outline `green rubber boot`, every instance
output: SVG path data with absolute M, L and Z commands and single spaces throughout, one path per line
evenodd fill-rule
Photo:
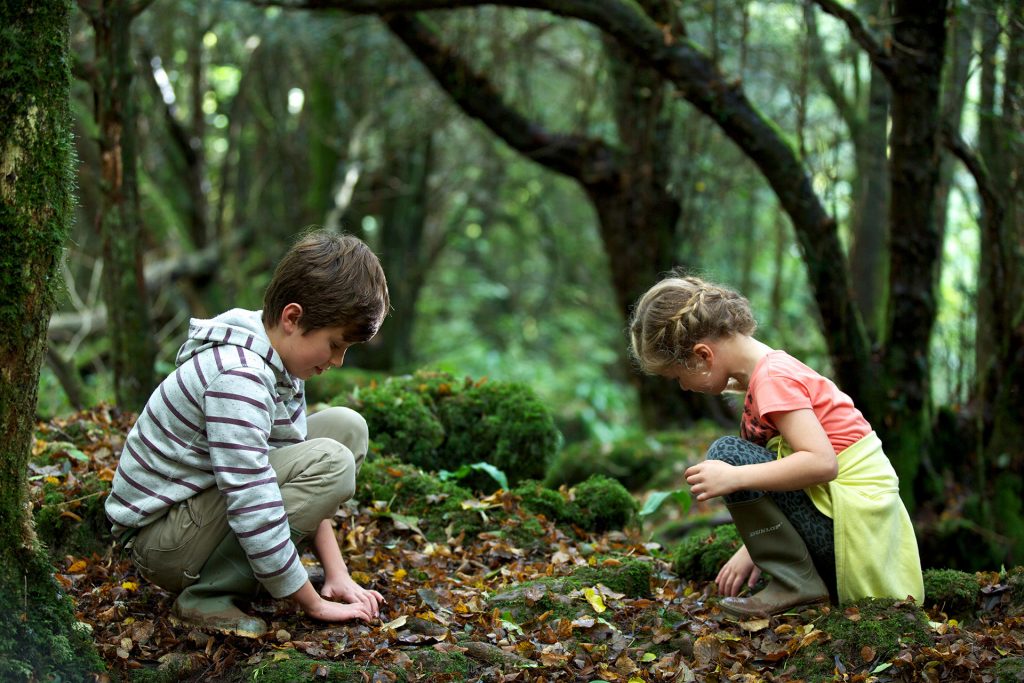
M 776 504 L 767 494 L 755 500 L 726 505 L 754 563 L 772 578 L 766 588 L 749 597 L 725 597 L 719 603 L 723 610 L 734 616 L 742 618 L 766 617 L 797 607 L 829 600 L 828 588 L 818 573 L 803 539 Z
M 267 625 L 263 620 L 246 614 L 233 603 L 236 598 L 254 598 L 261 585 L 254 576 L 249 562 L 234 533 L 229 532 L 215 549 L 200 572 L 199 579 L 179 594 L 172 608 L 173 618 L 182 625 L 250 638 L 258 638 L 267 632 Z

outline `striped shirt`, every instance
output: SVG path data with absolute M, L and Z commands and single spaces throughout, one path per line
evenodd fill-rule
M 216 485 L 224 496 L 229 524 L 246 553 L 255 575 L 274 598 L 293 594 L 309 579 L 290 536 L 289 525 L 276 475 L 268 460 L 268 450 L 303 441 L 306 435 L 304 383 L 288 373 L 265 332 L 260 312 L 234 309 L 210 320 L 191 319 L 188 339 L 177 353 L 176 368 L 155 390 L 126 439 L 105 508 L 116 535 L 126 528 L 144 527 L 162 516 L 169 507 Z

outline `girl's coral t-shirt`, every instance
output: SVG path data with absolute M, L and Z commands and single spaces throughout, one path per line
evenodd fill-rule
M 759 360 L 750 378 L 746 394 L 741 425 L 741 437 L 762 446 L 779 433 L 771 417 L 772 413 L 810 408 L 818 418 L 837 454 L 870 433 L 872 428 L 848 395 L 844 393 L 830 380 L 783 351 L 773 350 Z

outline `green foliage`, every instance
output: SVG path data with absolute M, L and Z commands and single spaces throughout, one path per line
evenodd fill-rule
M 622 593 L 631 598 L 646 598 L 651 596 L 650 584 L 652 575 L 651 562 L 632 558 L 598 558 L 593 565 L 580 567 L 574 571 L 571 577 L 574 583 L 592 586 L 599 583 L 617 592 Z
M 629 490 L 637 491 L 675 483 L 688 465 L 701 459 L 712 434 L 719 435 L 721 428 L 709 423 L 701 423 L 688 432 L 670 431 L 647 433 L 634 433 L 612 442 L 590 439 L 572 444 L 563 449 L 551 464 L 543 480 L 545 485 L 555 488 L 563 484 L 572 486 L 596 472 L 617 479 Z
M 599 533 L 613 529 L 623 529 L 635 520 L 638 507 L 636 499 L 617 481 L 603 475 L 593 475 L 576 487 L 571 510 L 578 525 L 585 529 Z
M 391 378 L 381 384 L 354 391 L 350 399 L 336 398 L 335 403 L 347 403 L 360 412 L 367 421 L 372 438 L 383 453 L 395 455 L 428 471 L 454 470 L 463 465 L 485 462 L 504 472 L 512 485 L 527 479 L 540 479 L 559 446 L 560 437 L 550 412 L 536 397 L 529 387 L 517 383 L 458 381 L 448 373 L 420 372 L 412 376 Z M 472 479 L 472 484 L 493 488 L 486 475 Z
M 926 569 L 923 574 L 926 605 L 936 605 L 946 614 L 960 618 L 972 616 L 975 611 L 981 584 L 975 575 L 952 569 Z
M 46 555 L 40 548 L 33 553 L 14 551 L 9 556 L 18 560 L 0 568 L 0 610 L 5 616 L 0 622 L 0 681 L 64 680 L 69 681 L 93 680 L 92 674 L 103 672 L 104 667 L 95 650 L 87 629 L 83 629 L 75 617 L 73 604 L 53 578 L 53 568 L 45 561 Z
M 571 509 L 567 500 L 562 494 L 533 481 L 527 481 L 511 492 L 522 499 L 522 506 L 528 510 L 541 515 L 552 521 L 561 522 L 571 519 Z
M 1024 679 L 1024 657 L 1007 657 L 996 661 L 992 671 L 995 676 L 995 683 L 1018 683 Z
M 791 661 L 790 671 L 796 676 L 809 681 L 832 680 L 836 656 L 844 663 L 862 665 L 864 648 L 869 648 L 875 655 L 875 662 L 885 662 L 893 658 L 904 647 L 912 645 L 932 645 L 933 637 L 926 614 L 912 603 L 889 599 L 864 598 L 853 603 L 842 610 L 832 610 L 817 622 L 817 627 L 830 636 L 826 642 L 816 642 L 798 651 Z
M 720 568 L 736 551 L 743 544 L 734 524 L 727 524 L 713 528 L 704 528 L 687 535 L 673 553 L 672 566 L 674 571 L 684 579 L 692 581 L 713 581 Z

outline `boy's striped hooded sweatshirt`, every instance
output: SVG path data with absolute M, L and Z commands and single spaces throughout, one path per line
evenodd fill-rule
M 230 527 L 237 536 L 258 579 L 274 597 L 290 596 L 309 579 L 293 543 L 278 482 L 267 457 L 270 449 L 304 441 L 306 434 L 304 383 L 288 373 L 269 340 L 258 311 L 234 309 L 209 320 L 191 319 L 188 339 L 179 350 L 175 369 L 153 393 L 127 438 L 105 507 L 116 534 L 157 521 L 171 506 L 216 485 L 224 495 Z

